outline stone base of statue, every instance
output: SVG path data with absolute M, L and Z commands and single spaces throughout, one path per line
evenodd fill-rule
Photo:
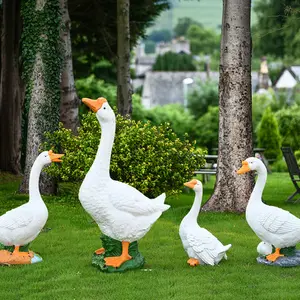
M 28 250 L 29 244 L 24 246 L 20 246 L 20 252 L 22 252 L 17 254 L 17 255 L 13 253 L 14 249 L 14 246 L 5 246 L 2 244 L 0 244 L 0 265 L 16 265 L 31 264 L 41 262 L 43 259 L 37 254 L 33 252 Z
M 279 253 L 284 255 L 284 256 L 277 258 L 274 262 L 266 260 L 265 256 L 260 256 L 257 258 L 257 262 L 261 264 L 269 265 L 270 266 L 289 267 L 293 267 L 300 266 L 300 250 L 296 250 L 296 247 L 290 247 L 286 248 L 282 248 Z
M 105 258 L 108 257 L 117 256 L 121 255 L 122 250 L 122 246 L 121 242 L 108 237 L 108 236 L 103 235 L 99 238 L 101 238 L 103 247 L 105 250 L 105 252 L 98 254 L 94 253 L 92 257 L 92 265 L 96 267 L 103 272 L 111 273 L 120 272 L 124 272 L 128 270 L 137 269 L 144 267 L 145 259 L 138 250 L 138 242 L 132 242 L 129 246 L 129 255 L 133 258 L 123 263 L 120 267 L 116 268 L 109 266 L 105 266 Z

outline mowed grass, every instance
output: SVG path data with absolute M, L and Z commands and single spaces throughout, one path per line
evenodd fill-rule
M 144 269 L 132 271 L 122 274 L 103 274 L 91 265 L 91 258 L 93 251 L 101 246 L 98 227 L 85 212 L 78 201 L 59 197 L 44 197 L 49 211 L 49 218 L 45 229 L 30 246 L 32 250 L 42 255 L 44 262 L 35 265 L 0 267 L 0 299 L 20 299 L 24 300 L 47 299 L 80 299 L 214 299 L 300 299 L 299 281 L 300 268 L 284 268 L 263 266 L 256 263 L 258 239 L 248 226 L 244 216 L 230 213 L 200 213 L 199 223 L 213 233 L 225 244 L 232 243 L 232 247 L 228 253 L 228 261 L 223 261 L 217 266 L 200 266 L 192 268 L 187 265 L 187 257 L 183 249 L 178 233 L 179 225 L 183 217 L 189 210 L 195 195 L 191 192 L 176 198 L 169 198 L 168 201 L 172 206 L 154 225 L 145 237 L 139 243 L 140 250 L 147 260 Z M 275 173 L 269 175 L 264 197 L 267 203 L 281 207 L 300 217 L 300 204 L 287 204 L 283 201 L 295 190 L 287 173 Z M 0 214 L 27 201 L 28 197 L 16 194 L 19 182 L 19 178 L 0 175 Z M 207 200 L 213 189 L 214 177 L 204 186 L 205 192 L 203 199 Z

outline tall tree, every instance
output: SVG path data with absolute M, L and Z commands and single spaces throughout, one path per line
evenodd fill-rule
M 61 36 L 63 43 L 63 68 L 61 80 L 61 92 L 60 115 L 60 120 L 63 124 L 66 129 L 71 129 L 73 133 L 77 133 L 77 128 L 79 125 L 79 112 L 78 108 L 79 104 L 79 99 L 76 93 L 75 83 L 74 78 L 73 70 L 72 53 L 71 38 L 70 33 L 71 27 L 71 23 L 68 11 L 68 0 L 60 0 L 60 4 L 62 16 L 62 21 Z
M 116 65 L 118 28 L 117 23 L 118 18 L 117 13 L 117 0 L 99 0 L 95 1 L 77 0 L 69 0 L 68 3 L 70 16 L 72 23 L 72 49 L 73 53 L 75 70 L 76 70 L 75 77 L 80 67 L 80 76 L 89 76 L 92 68 L 91 66 L 104 58 Z M 170 0 L 130 0 L 129 20 L 130 30 L 130 48 L 134 46 L 139 38 L 145 37 L 146 28 L 151 25 L 153 21 L 163 10 L 168 9 Z
M 252 189 L 252 185 L 253 181 L 251 176 L 238 176 L 235 171 L 240 167 L 243 160 L 252 155 L 251 88 L 251 45 L 250 18 L 251 0 L 223 0 L 222 38 L 221 45 L 220 77 L 219 84 L 219 144 L 217 178 L 214 193 L 204 207 L 205 210 L 242 212 L 245 210 Z
M 47 131 L 53 131 L 57 129 L 59 120 L 60 96 L 61 96 L 60 85 L 62 60 L 61 49 L 60 30 L 61 18 L 59 0 L 29 0 L 23 2 L 22 12 L 24 23 L 22 41 L 23 39 L 22 48 L 23 72 L 24 80 L 26 85 L 25 100 L 25 119 L 27 122 L 27 139 L 25 168 L 23 180 L 20 189 L 21 192 L 28 192 L 28 187 L 30 170 L 34 161 L 39 153 L 41 145 L 44 141 L 44 133 Z M 55 193 L 55 186 L 45 173 L 42 173 L 40 183 L 41 192 L 45 194 L 51 194 Z
M 132 112 L 132 89 L 130 79 L 130 29 L 129 22 L 130 0 L 117 0 L 117 15 L 118 19 L 117 24 L 117 103 L 118 111 L 121 115 L 126 116 L 131 116 Z
M 19 48 L 21 31 L 20 8 L 20 1 L 14 0 L 5 0 L 2 2 L 3 16 L 2 21 L 1 58 L 1 75 L 0 98 L 0 170 L 7 171 L 17 174 L 21 172 L 20 162 L 21 146 L 21 117 L 22 95 L 22 85 L 19 70 Z

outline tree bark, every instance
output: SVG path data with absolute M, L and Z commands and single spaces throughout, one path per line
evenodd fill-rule
M 129 18 L 129 14 L 130 0 L 117 0 L 117 29 L 118 33 L 117 38 L 117 100 L 118 112 L 122 115 L 131 117 L 132 111 L 132 90 L 130 76 L 130 35 Z
M 19 71 L 19 49 L 21 30 L 20 7 L 20 1 L 14 0 L 4 0 L 2 4 L 3 6 L 3 21 L 1 47 L 1 76 L 0 99 L 0 170 L 11 172 L 15 174 L 20 174 L 21 170 L 20 158 L 21 156 L 21 115 L 23 94 L 22 96 L 22 84 Z
M 41 107 L 46 107 L 45 103 L 47 99 L 45 92 L 45 88 L 44 84 L 45 80 L 43 75 L 44 71 L 43 61 L 40 53 L 37 53 L 34 67 L 33 72 L 32 80 L 34 84 L 32 91 L 28 116 L 27 141 L 26 150 L 26 158 L 24 174 L 23 180 L 20 187 L 20 193 L 29 193 L 29 181 L 31 168 L 35 160 L 40 152 L 40 147 L 43 141 L 44 141 L 43 136 L 44 132 L 40 130 L 41 126 L 41 122 L 47 122 L 46 119 L 41 120 Z M 40 178 L 40 189 L 43 194 L 56 194 L 56 185 L 54 181 L 43 171 Z
M 218 161 L 217 178 L 214 192 L 212 196 L 203 208 L 204 210 L 219 211 L 244 212 L 252 190 L 253 184 L 253 175 L 237 175 L 236 170 L 241 166 L 241 162 L 252 155 L 252 122 L 251 93 L 251 45 L 250 18 L 251 0 L 223 0 L 222 40 L 221 45 L 220 79 L 219 84 L 219 140 Z
M 68 0 L 60 0 L 60 5 L 62 13 L 62 29 L 61 38 L 62 36 L 64 50 L 63 51 L 64 55 L 64 59 L 62 75 L 61 82 L 61 93 L 60 116 L 60 120 L 63 124 L 66 129 L 71 129 L 74 134 L 77 134 L 77 129 L 79 125 L 79 112 L 78 108 L 79 104 L 79 99 L 76 93 L 76 91 L 73 71 L 72 52 L 70 32 L 71 28 L 71 23 L 68 11 Z
M 35 160 L 41 151 L 40 147 L 45 140 L 44 137 L 45 132 L 51 132 L 58 128 L 59 117 L 60 99 L 61 58 L 59 43 L 60 27 L 56 25 L 62 23 L 59 14 L 60 7 L 58 6 L 59 0 L 54 1 L 44 0 L 36 0 L 29 2 L 31 5 L 32 18 L 36 18 L 35 22 L 40 22 L 40 25 L 34 33 L 35 37 L 38 41 L 34 48 L 34 61 L 28 63 L 31 64 L 30 73 L 26 79 L 26 91 L 28 98 L 26 105 L 29 107 L 27 119 L 27 131 L 26 154 L 25 167 L 23 180 L 20 187 L 20 193 L 29 193 L 29 180 L 31 168 Z M 56 182 L 48 175 L 42 171 L 39 183 L 41 194 L 56 194 Z M 28 19 L 26 19 L 26 32 L 30 32 L 32 24 L 28 23 Z M 32 39 L 31 35 L 27 36 L 23 35 L 24 44 Z M 49 51 L 51 59 L 44 52 Z M 28 10 L 23 17 L 27 18 Z M 26 61 L 26 56 L 22 58 Z M 56 63 L 53 62 L 56 58 Z

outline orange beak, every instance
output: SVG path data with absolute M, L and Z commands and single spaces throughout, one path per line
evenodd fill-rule
M 197 183 L 196 179 L 194 179 L 188 182 L 184 183 L 184 186 L 188 187 L 192 189 L 194 188 L 194 187 Z
M 251 171 L 251 170 L 247 161 L 242 161 L 242 166 L 238 171 L 237 169 L 237 174 L 243 174 L 248 172 Z
M 60 158 L 65 155 L 63 154 L 57 154 L 53 153 L 53 151 L 51 150 L 49 151 L 48 152 L 49 156 L 52 162 L 61 162 L 62 160 Z
M 107 102 L 107 100 L 106 99 L 101 97 L 101 98 L 96 99 L 98 100 L 93 100 L 88 98 L 84 98 L 83 97 L 82 102 L 86 105 L 94 112 L 96 112 L 102 107 L 103 103 Z

